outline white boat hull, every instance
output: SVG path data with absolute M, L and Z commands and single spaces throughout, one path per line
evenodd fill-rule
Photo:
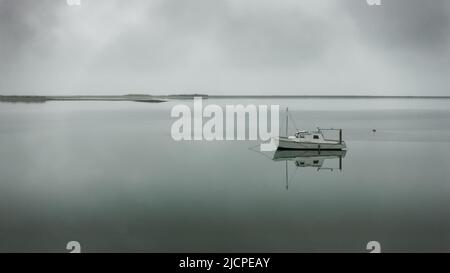
M 275 139 L 278 141 L 278 149 L 282 149 L 303 150 L 342 150 L 346 149 L 346 145 L 344 141 L 338 142 L 340 141 L 329 141 L 329 140 L 321 142 L 311 142 L 303 141 L 297 138 L 292 138 L 280 137 Z

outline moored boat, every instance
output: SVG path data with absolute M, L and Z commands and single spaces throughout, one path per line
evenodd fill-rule
M 342 138 L 342 129 L 325 129 L 317 128 L 317 131 L 296 130 L 296 133 L 292 136 L 288 136 L 289 113 L 286 109 L 286 136 L 281 136 L 274 138 L 275 142 L 278 144 L 277 149 L 307 150 L 337 150 L 337 151 L 347 149 L 346 144 Z M 339 139 L 328 139 L 324 137 L 323 131 L 339 131 Z
M 319 129 L 316 131 L 297 131 L 294 136 L 282 137 L 275 138 L 276 141 L 278 141 L 278 149 L 284 149 L 307 150 L 342 150 L 346 149 L 346 145 L 342 138 L 342 131 L 343 130 L 339 129 L 339 136 L 340 136 L 338 140 L 326 139 L 323 134 L 322 130 L 336 130 L 334 129 Z

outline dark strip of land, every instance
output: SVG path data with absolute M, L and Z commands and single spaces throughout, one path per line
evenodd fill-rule
M 0 101 L 9 102 L 35 102 L 58 101 L 130 101 L 152 103 L 159 103 L 167 101 L 164 98 L 147 95 L 134 95 L 112 96 L 59 96 L 0 96 Z

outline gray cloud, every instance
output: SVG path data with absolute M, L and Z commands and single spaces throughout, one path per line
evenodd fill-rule
M 385 0 L 382 7 L 373 8 L 369 6 L 362 1 L 356 0 L 350 0 L 344 2 L 349 13 L 362 34 L 369 38 L 369 42 L 377 44 L 388 50 L 393 48 L 425 50 L 426 51 L 446 51 L 449 49 L 450 13 L 450 2 L 443 0 L 426 1 L 420 0 Z
M 382 7 L 369 7 L 364 0 L 335 1 L 331 0 L 278 1 L 272 0 L 220 0 L 216 1 L 204 0 L 181 1 L 169 0 L 132 0 L 128 1 L 110 0 L 82 0 L 81 7 L 68 7 L 64 1 L 0 0 L 0 80 L 0 94 L 21 93 L 123 93 L 138 91 L 153 93 L 202 91 L 207 93 L 236 94 L 243 92 L 251 94 L 427 94 L 448 95 L 450 64 L 449 44 L 450 8 L 448 1 L 384 0 Z
M 272 67 L 290 69 L 296 66 L 301 66 L 310 61 L 317 60 L 333 43 L 335 36 L 332 28 L 324 18 L 318 18 L 311 15 L 306 11 L 299 8 L 294 9 L 288 6 L 280 8 L 273 8 L 272 10 L 262 9 L 256 7 L 243 14 L 229 14 L 227 23 L 222 25 L 217 31 L 219 32 L 218 38 L 221 49 L 232 62 L 238 66 L 250 66 L 250 68 L 255 69 L 266 67 Z
M 55 13 L 58 5 L 55 5 L 55 1 L 48 0 L 38 1 L 16 0 L 17 1 L 0 0 L 0 55 L 3 61 L 1 66 L 8 65 L 12 65 L 4 60 L 15 62 L 28 50 L 27 46 L 31 44 L 35 46 L 39 46 L 39 40 L 45 32 L 45 29 L 51 29 L 53 24 L 57 24 Z
M 448 76 L 450 72 L 450 2 L 443 0 L 430 1 L 412 0 L 396 0 L 384 1 L 382 7 L 373 8 L 358 0 L 351 0 L 346 2 L 345 8 L 353 23 L 357 28 L 361 43 L 371 48 L 375 55 L 380 55 L 395 68 L 394 73 L 398 78 L 397 82 L 403 81 L 403 84 L 393 83 L 393 85 L 398 85 L 399 90 L 403 89 L 405 93 L 412 92 L 416 94 L 431 95 L 437 93 L 444 95 L 450 95 L 448 88 L 450 83 Z

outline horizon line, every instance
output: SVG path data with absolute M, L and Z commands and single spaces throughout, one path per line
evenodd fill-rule
M 118 95 L 112 94 L 76 95 L 40 95 L 24 94 L 20 95 L 6 94 L 4 95 L 0 94 L 0 97 L 44 97 L 48 98 L 65 97 L 112 97 L 135 96 L 142 96 L 163 97 L 186 96 L 194 97 L 197 96 L 204 96 L 213 98 L 228 97 L 251 97 L 249 98 L 258 97 L 278 97 L 282 98 L 299 97 L 358 97 L 365 98 L 363 97 L 384 98 L 450 98 L 450 95 L 353 95 L 349 94 L 337 95 L 327 95 L 323 94 L 315 95 L 310 94 L 298 95 L 290 95 L 286 94 L 278 95 L 273 94 L 251 95 L 250 94 L 236 95 L 232 94 L 228 95 L 222 94 L 218 94 L 210 95 L 206 93 L 183 93 L 163 94 L 157 95 L 142 93 L 131 93 L 127 94 L 122 94 Z

